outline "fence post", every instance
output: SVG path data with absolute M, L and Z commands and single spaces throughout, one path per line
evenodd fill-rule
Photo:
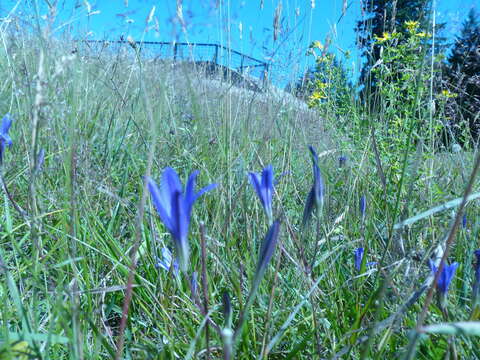
M 177 44 L 176 42 L 174 43 L 173 54 L 174 62 L 176 61 L 177 55 Z
M 243 74 L 244 62 L 245 57 L 243 54 L 241 57 L 240 72 L 242 74 Z
M 215 65 L 219 64 L 218 63 L 218 44 L 215 44 L 214 60 Z
M 265 87 L 267 85 L 269 72 L 269 65 L 268 63 L 264 63 L 264 67 L 263 82 L 263 86 Z

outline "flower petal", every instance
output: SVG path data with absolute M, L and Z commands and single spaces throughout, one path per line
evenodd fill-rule
M 196 180 L 197 177 L 199 172 L 195 171 L 190 174 L 190 175 L 187 181 L 187 183 L 185 189 L 184 199 L 185 203 L 185 208 L 188 218 L 190 220 L 190 216 L 193 205 L 196 200 L 195 188 Z
M 267 234 L 262 243 L 259 256 L 255 278 L 256 278 L 260 275 L 262 276 L 274 252 L 279 235 L 280 227 L 280 220 L 275 220 L 271 226 Z
M 172 254 L 170 250 L 168 248 L 164 247 L 161 250 L 163 261 L 167 264 L 169 268 L 172 261 Z
M 354 255 L 354 265 L 356 270 L 359 271 L 360 271 L 362 262 L 363 261 L 364 249 L 363 247 L 360 247 L 356 249 Z
M 3 158 L 3 154 L 5 150 L 5 144 L 0 138 L 0 165 L 2 162 Z
M 445 264 L 439 277 L 436 285 L 438 290 L 443 294 L 447 294 L 452 279 L 453 279 L 455 272 L 459 264 L 455 262 L 450 265 Z M 432 271 L 433 275 L 436 275 L 438 269 L 435 265 L 433 261 L 429 258 L 429 265 Z
M 217 183 L 214 183 L 210 184 L 201 189 L 200 191 L 196 193 L 195 198 L 195 200 L 199 198 L 200 196 L 209 191 L 212 190 L 218 186 L 218 184 Z
M 259 175 L 260 174 L 258 174 L 254 172 L 249 172 L 249 178 L 250 182 L 258 196 L 263 206 L 262 193 L 261 179 Z
M 173 196 L 171 205 L 172 211 L 172 234 L 178 257 L 182 271 L 187 271 L 189 255 L 188 230 L 189 224 L 189 218 L 187 217 L 184 198 L 180 192 L 176 191 Z
M 0 142 L 4 142 L 5 143 L 9 146 L 11 146 L 13 142 L 12 141 L 10 137 L 7 133 L 2 134 L 1 132 L 0 134 Z
M 314 178 L 314 183 L 315 201 L 317 206 L 322 206 L 324 199 L 324 184 L 320 169 L 318 163 L 318 156 L 316 151 L 314 147 L 310 145 L 309 147 L 312 157 L 312 166 Z
M 360 213 L 363 219 L 365 217 L 366 211 L 366 196 L 364 195 L 362 195 L 359 202 L 359 207 Z
M 273 194 L 273 190 L 274 184 L 273 186 L 274 178 L 273 169 L 272 165 L 269 165 L 263 170 L 262 175 L 262 186 L 264 201 L 264 206 L 268 214 L 271 214 L 272 202 Z
M 274 175 L 273 173 L 273 169 L 272 165 L 269 165 L 263 169 L 262 174 L 262 187 L 269 190 L 273 189 L 273 179 Z
M 160 190 L 155 182 L 149 177 L 147 177 L 147 186 L 151 195 L 151 198 L 159 216 L 166 227 L 172 234 L 173 230 L 173 226 L 171 218 L 171 213 L 165 207 L 161 194 Z M 169 206 L 170 209 L 170 203 Z
M 445 283 L 446 287 L 445 288 L 447 292 L 448 290 L 448 289 L 457 269 L 459 264 L 456 261 L 449 266 L 445 266 L 446 277 L 446 281 Z
M 13 120 L 13 118 L 7 113 L 2 119 L 0 126 L 0 135 L 7 135 Z M 11 140 L 10 141 L 11 143 Z
M 168 214 L 171 215 L 171 200 L 174 193 L 178 192 L 182 193 L 183 189 L 182 184 L 175 170 L 169 167 L 166 167 L 163 172 L 162 177 L 159 200 Z
M 313 212 L 315 203 L 315 191 L 314 187 L 312 187 L 307 197 L 303 214 L 303 220 L 302 222 L 304 226 L 306 225 L 310 218 Z

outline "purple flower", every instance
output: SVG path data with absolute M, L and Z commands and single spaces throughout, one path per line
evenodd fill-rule
M 476 256 L 476 263 L 474 268 L 475 270 L 474 290 L 474 297 L 478 297 L 480 294 L 479 295 L 480 289 L 480 249 L 478 249 L 474 251 L 474 255 Z
M 273 218 L 272 205 L 272 201 L 274 190 L 274 174 L 272 165 L 269 165 L 263 169 L 261 176 L 257 173 L 251 172 L 249 174 L 250 183 L 251 183 L 259 198 L 269 220 L 271 222 Z
M 279 236 L 280 230 L 280 220 L 276 219 L 271 225 L 261 245 L 258 261 L 252 285 L 245 304 L 243 308 L 232 339 L 234 344 L 242 332 L 243 326 L 248 314 L 248 308 L 252 305 L 258 291 L 261 282 L 264 276 L 270 261 L 274 253 Z
M 474 251 L 474 255 L 476 256 L 475 275 L 475 280 L 480 286 L 480 249 L 478 249 Z
M 198 289 L 198 275 L 196 271 L 195 270 L 192 274 L 190 281 L 191 286 L 191 290 L 192 296 L 194 299 L 197 297 Z
M 157 185 L 151 178 L 147 178 L 147 183 L 153 203 L 161 220 L 172 235 L 177 258 L 179 259 L 180 267 L 186 273 L 188 264 L 189 254 L 188 233 L 192 209 L 194 203 L 201 195 L 217 186 L 217 184 L 211 184 L 202 189 L 198 192 L 195 192 L 195 184 L 198 171 L 194 171 L 189 177 L 184 191 L 181 182 L 176 172 L 172 168 L 168 167 L 163 170 L 161 186 L 160 189 Z
M 232 307 L 230 297 L 227 291 L 224 291 L 222 296 L 223 310 L 222 308 L 225 321 L 225 325 L 226 329 L 231 327 L 232 317 Z
M 359 271 L 360 271 L 364 253 L 364 248 L 362 247 L 360 247 L 356 249 L 354 253 L 354 265 L 356 270 Z
M 9 114 L 6 114 L 2 119 L 0 126 L 0 165 L 2 162 L 4 153 L 6 145 L 11 146 L 13 142 L 12 141 L 8 133 L 12 123 L 13 119 Z
M 365 218 L 366 212 L 366 196 L 364 195 L 362 195 L 359 202 L 359 208 L 362 219 L 362 222 Z
M 467 225 L 467 214 L 465 214 L 467 213 L 463 214 L 462 221 L 462 228 L 465 229 Z
M 448 293 L 450 283 L 454 276 L 456 270 L 458 266 L 458 262 L 455 262 L 450 265 L 445 264 L 439 277 L 437 283 L 437 288 L 443 296 Z M 433 274 L 436 275 L 438 269 L 437 268 L 431 258 L 429 261 L 429 265 Z
M 173 271 L 175 275 L 177 275 L 179 270 L 179 265 L 177 260 L 173 258 L 171 251 L 168 248 L 164 247 L 161 250 L 162 255 L 162 259 L 158 258 L 156 263 L 155 266 L 157 268 L 161 268 L 169 272 L 173 265 Z
M 359 271 L 361 270 L 361 267 L 364 255 L 364 248 L 362 247 L 358 247 L 354 252 L 354 265 L 356 270 Z M 374 261 L 372 262 L 368 262 L 366 263 L 366 267 L 368 268 L 372 267 L 378 263 Z
M 312 146 L 308 146 L 312 156 L 312 166 L 314 178 L 314 182 L 310 191 L 307 197 L 306 203 L 303 216 L 303 223 L 306 224 L 315 208 L 321 210 L 323 206 L 324 200 L 324 194 L 325 190 L 324 183 L 318 164 L 318 156 L 314 147 Z
M 268 264 L 273 254 L 278 240 L 280 229 L 280 220 L 274 221 L 269 230 L 261 245 L 261 247 L 255 275 L 255 278 L 261 278 L 266 270 Z
M 36 171 L 41 171 L 44 163 L 45 157 L 45 150 L 42 148 L 41 148 L 38 154 L 36 167 Z

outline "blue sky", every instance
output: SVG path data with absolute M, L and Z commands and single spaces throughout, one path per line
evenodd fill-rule
M 184 32 L 176 16 L 177 0 L 88 0 L 59 0 L 57 24 L 67 23 L 69 27 L 61 26 L 58 31 L 67 29 L 78 36 L 87 36 L 91 39 L 117 39 L 122 35 L 153 41 L 179 41 L 220 43 L 259 59 L 273 62 L 273 71 L 277 71 L 277 76 L 300 74 L 312 61 L 304 56 L 306 48 L 314 40 L 324 41 L 328 34 L 333 40 L 330 50 L 341 56 L 347 49 L 352 55 L 345 65 L 357 71 L 360 60 L 355 47 L 354 25 L 360 14 L 359 0 L 348 0 L 346 14 L 342 16 L 344 0 L 182 0 L 182 12 L 186 27 Z M 451 37 L 456 33 L 472 5 L 479 9 L 480 0 L 436 0 L 437 21 L 447 23 L 446 35 Z M 275 11 L 281 1 L 282 7 L 280 20 L 281 31 L 278 41 L 273 41 L 273 22 Z M 157 8 L 149 31 L 145 33 L 145 22 L 153 5 Z M 0 6 L 0 10 L 4 16 L 8 6 Z M 100 12 L 94 15 L 87 16 L 88 7 L 93 12 Z M 10 6 L 17 2 L 9 0 Z

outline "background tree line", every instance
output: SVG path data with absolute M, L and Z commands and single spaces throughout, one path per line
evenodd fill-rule
M 480 134 L 480 27 L 479 14 L 475 8 L 471 8 L 462 25 L 461 30 L 450 44 L 444 35 L 445 23 L 434 23 L 431 0 L 370 0 L 362 3 L 362 17 L 357 23 L 355 29 L 357 36 L 356 44 L 363 60 L 360 76 L 356 85 L 340 60 L 329 51 L 329 40 L 324 43 L 314 42 L 308 52 L 315 57 L 315 65 L 294 83 L 287 86 L 288 90 L 307 100 L 312 107 L 322 107 L 326 111 L 335 111 L 340 118 L 352 111 L 351 103 L 356 103 L 355 108 L 366 110 L 376 122 L 391 122 L 398 114 L 399 108 L 395 106 L 396 99 L 402 99 L 402 112 L 406 101 L 410 101 L 433 113 L 438 123 L 435 127 L 435 142 L 442 145 L 478 143 Z M 429 116 L 426 112 L 416 124 L 420 133 Z M 404 117 L 414 115 L 405 110 Z M 389 111 L 396 111 L 396 115 L 385 113 Z

